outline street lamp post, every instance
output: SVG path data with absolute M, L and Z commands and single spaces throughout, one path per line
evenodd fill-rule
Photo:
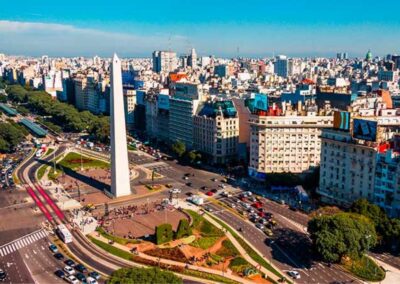
M 56 163 L 55 152 L 56 152 L 54 149 L 53 154 L 53 164 L 54 168 L 53 172 L 54 170 L 54 175 L 58 174 L 57 173 L 56 168 Z

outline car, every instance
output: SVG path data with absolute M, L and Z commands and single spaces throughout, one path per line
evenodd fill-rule
M 211 192 L 216 193 L 219 191 L 216 189 L 211 189 Z
M 256 223 L 258 221 L 257 217 L 251 217 L 250 220 L 251 222 Z
M 68 265 L 64 267 L 64 272 L 65 270 L 66 274 L 71 275 L 75 274 L 75 270 L 70 266 L 69 267 Z
M 208 196 L 213 196 L 214 193 L 211 191 L 209 191 L 205 194 Z
M 88 277 L 86 280 L 86 283 L 89 284 L 98 284 L 97 280 L 96 279 L 92 277 Z
M 207 186 L 203 186 L 202 185 L 201 190 L 207 190 L 209 188 Z
M 79 264 L 75 266 L 75 269 L 80 272 L 82 273 L 86 273 L 87 271 L 86 267 L 84 265 L 80 264 Z
M 60 269 L 56 270 L 54 273 L 57 277 L 61 278 L 65 278 L 65 274 L 64 271 L 63 271 Z
M 288 275 L 295 279 L 300 279 L 301 277 L 299 272 L 294 270 L 290 270 L 292 271 L 288 271 Z
M 265 226 L 260 223 L 256 223 L 256 225 L 255 225 L 258 229 L 263 230 L 264 230 L 265 227 L 263 227 Z
M 78 273 L 75 275 L 77 279 L 83 283 L 86 283 L 86 276 L 82 273 Z
M 54 256 L 56 259 L 60 260 L 64 259 L 64 258 L 63 254 L 59 253 L 55 253 Z
M 0 281 L 5 281 L 7 277 L 7 275 L 5 271 L 1 269 L 0 270 Z
M 211 179 L 213 182 L 217 182 L 218 181 L 217 178 L 213 178 Z
M 223 188 L 227 187 L 223 184 L 219 184 L 218 187 Z
M 262 204 L 260 202 L 256 202 L 252 204 L 253 207 L 257 209 L 262 208 Z
M 262 223 L 260 224 L 265 225 L 267 222 L 268 221 L 263 218 L 260 218 L 259 221 L 259 223 Z
M 181 192 L 181 190 L 177 188 L 173 189 L 170 189 L 169 192 L 175 194 L 180 194 Z
M 187 184 L 186 182 L 186 186 L 191 187 L 192 186 L 192 182 L 188 182 Z
M 236 208 L 236 205 L 233 203 L 231 203 L 230 206 L 232 208 Z
M 90 278 L 91 277 L 95 279 L 98 280 L 100 279 L 100 274 L 98 272 L 94 271 L 93 271 L 88 274 Z
M 173 187 L 172 184 L 166 184 L 165 186 L 168 188 L 172 188 Z
M 271 237 L 273 236 L 273 233 L 270 229 L 266 228 L 262 231 L 268 236 Z
M 190 197 L 194 195 L 192 192 L 187 192 L 186 195 Z
M 188 180 L 189 178 L 186 176 L 183 177 L 184 180 Z
M 209 212 L 213 212 L 214 210 L 210 207 L 205 207 L 205 210 Z
M 297 208 L 293 206 L 289 206 L 289 209 L 295 212 L 299 210 Z
M 248 212 L 251 213 L 255 213 L 255 210 L 252 208 L 248 208 Z
M 58 249 L 56 245 L 52 244 L 49 246 L 50 251 L 53 253 L 58 253 Z
M 74 284 L 78 284 L 80 283 L 78 279 L 73 275 L 70 275 L 66 277 L 65 280 L 70 283 Z
M 75 262 L 73 260 L 69 259 L 64 262 L 67 266 L 74 267 L 75 266 Z

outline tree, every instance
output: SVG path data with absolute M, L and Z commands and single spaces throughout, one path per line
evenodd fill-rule
M 352 259 L 359 259 L 368 250 L 374 247 L 377 242 L 377 237 L 374 225 L 369 219 L 362 215 L 351 213 L 341 213 L 329 216 L 319 216 L 314 218 L 309 221 L 308 228 L 313 244 L 315 251 L 320 255 L 323 260 L 331 263 L 335 262 L 339 262 L 345 257 L 349 257 Z
M 172 225 L 170 224 L 162 224 L 158 226 L 156 226 L 156 241 L 157 245 L 165 243 L 171 241 L 173 236 Z
M 192 233 L 189 222 L 187 219 L 181 219 L 179 223 L 175 237 L 177 239 L 179 239 L 186 236 L 190 236 Z
M 2 94 L 0 94 L 0 103 L 6 103 L 7 101 L 7 96 Z
M 186 151 L 186 147 L 184 143 L 182 141 L 178 140 L 173 144 L 172 144 L 171 148 L 174 153 L 179 157 L 182 157 L 183 155 Z
M 3 152 L 9 152 L 13 151 L 16 146 L 23 140 L 25 136 L 23 132 L 17 127 L 7 122 L 0 122 L 0 151 Z
M 146 268 L 133 267 L 129 268 L 124 268 L 117 270 L 112 273 L 111 278 L 106 283 L 115 284 L 129 283 L 135 284 L 133 283 L 150 284 L 178 284 L 183 283 L 181 278 L 180 278 L 171 272 L 161 270 L 155 267 L 151 268 Z
M 196 161 L 196 160 L 200 160 L 201 158 L 201 154 L 194 150 L 193 150 L 189 152 L 188 152 L 187 156 L 190 162 L 192 163 Z

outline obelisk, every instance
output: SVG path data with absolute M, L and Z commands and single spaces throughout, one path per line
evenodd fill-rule
M 110 77 L 111 81 L 110 111 L 111 143 L 111 194 L 115 197 L 125 196 L 131 194 L 127 144 L 125 116 L 122 81 L 121 66 L 121 62 L 115 53 L 112 60 Z

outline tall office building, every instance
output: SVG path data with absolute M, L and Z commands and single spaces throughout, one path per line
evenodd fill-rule
M 287 57 L 283 55 L 280 55 L 276 57 L 276 62 L 275 60 L 274 68 L 275 74 L 276 74 L 281 77 L 287 78 L 288 76 L 288 61 Z
M 110 115 L 111 123 L 111 188 L 111 194 L 116 197 L 124 196 L 131 194 L 127 144 L 126 136 L 125 119 L 124 103 L 122 83 L 121 62 L 115 53 L 111 65 L 111 111 Z
M 175 52 L 169 51 L 154 51 L 152 56 L 153 60 L 153 71 L 159 73 L 163 72 L 168 73 L 173 71 L 177 68 L 178 62 L 177 55 Z
M 197 56 L 196 52 L 194 48 L 192 48 L 191 51 L 191 53 L 188 60 L 188 65 L 192 67 L 194 69 L 197 65 Z

